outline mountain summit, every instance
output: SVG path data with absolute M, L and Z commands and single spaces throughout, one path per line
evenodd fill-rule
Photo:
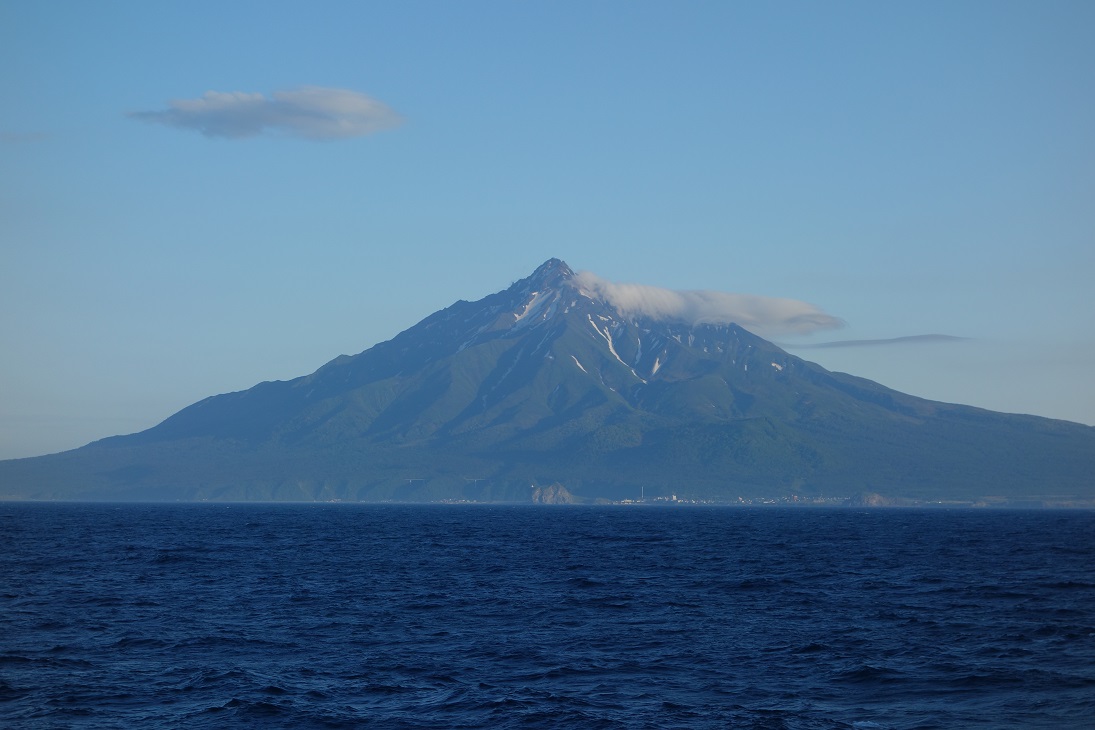
M 428 501 L 446 499 L 526 501 L 555 484 L 576 499 L 676 496 L 717 500 L 850 495 L 867 491 L 923 500 L 1029 499 L 1089 500 L 1095 497 L 1095 428 L 1030 416 L 1007 415 L 919 399 L 797 358 L 723 317 L 688 317 L 647 307 L 626 308 L 559 259 L 550 259 L 511 287 L 475 302 L 459 301 L 390 339 L 354 356 L 340 356 L 310 375 L 207 398 L 141 433 L 111 438 L 63 454 L 0 462 L 0 496 L 12 498 Z

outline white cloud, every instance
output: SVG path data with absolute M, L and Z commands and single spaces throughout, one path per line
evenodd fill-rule
M 144 121 L 198 131 L 208 137 L 243 138 L 270 132 L 316 140 L 342 139 L 370 134 L 397 126 L 402 122 L 401 117 L 385 104 L 355 91 L 318 87 L 303 87 L 298 89 L 274 92 L 269 98 L 260 93 L 207 91 L 201 98 L 173 100 L 165 110 L 130 113 L 130 117 Z
M 907 344 L 931 344 L 961 342 L 966 341 L 970 338 L 941 334 L 922 334 L 880 339 L 843 340 L 809 344 L 794 344 L 784 345 L 788 348 L 809 349 L 842 348 L 851 347 L 898 345 Z
M 607 281 L 589 272 L 578 272 L 572 281 L 587 293 L 603 299 L 626 315 L 681 322 L 689 325 L 704 324 L 736 324 L 760 335 L 785 334 L 806 334 L 817 331 L 842 327 L 843 321 L 826 313 L 812 305 L 798 300 L 704 290 L 692 291 L 678 291 L 636 284 L 621 284 Z

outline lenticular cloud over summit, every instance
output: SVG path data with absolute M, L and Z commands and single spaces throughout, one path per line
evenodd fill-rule
M 808 334 L 820 330 L 835 329 L 843 326 L 843 321 L 824 312 L 809 303 L 791 299 L 704 290 L 679 291 L 637 284 L 624 284 L 607 281 L 589 272 L 578 272 L 572 280 L 579 288 L 605 300 L 627 315 L 647 317 L 658 320 L 678 321 L 689 325 L 706 324 L 737 324 L 758 334 Z

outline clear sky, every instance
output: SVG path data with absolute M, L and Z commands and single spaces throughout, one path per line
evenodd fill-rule
M 338 355 L 359 353 L 459 299 L 473 300 L 506 287 L 552 256 L 613 282 L 796 299 L 845 322 L 842 328 L 772 338 L 797 355 L 922 397 L 1095 423 L 1095 2 L 509 2 L 110 2 L 0 1 L 0 459 L 71 449 L 102 437 L 145 429 L 206 396 L 306 374 Z M 966 338 L 803 349 L 824 342 L 890 339 L 930 334 Z

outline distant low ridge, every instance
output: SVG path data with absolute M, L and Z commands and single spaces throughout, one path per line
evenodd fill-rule
M 475 302 L 458 301 L 389 340 L 353 356 L 339 356 L 310 375 L 204 399 L 140 434 L 113 437 L 61 454 L 0 462 L 0 497 L 13 499 L 156 500 L 532 501 L 558 503 L 629 500 L 886 504 L 954 503 L 1095 506 L 1095 427 L 928 401 L 799 359 L 709 308 L 748 315 L 766 302 L 688 293 L 661 294 L 659 308 L 634 304 L 640 289 L 612 290 L 554 258 L 511 287 Z M 824 312 L 789 310 L 780 327 L 829 326 Z

